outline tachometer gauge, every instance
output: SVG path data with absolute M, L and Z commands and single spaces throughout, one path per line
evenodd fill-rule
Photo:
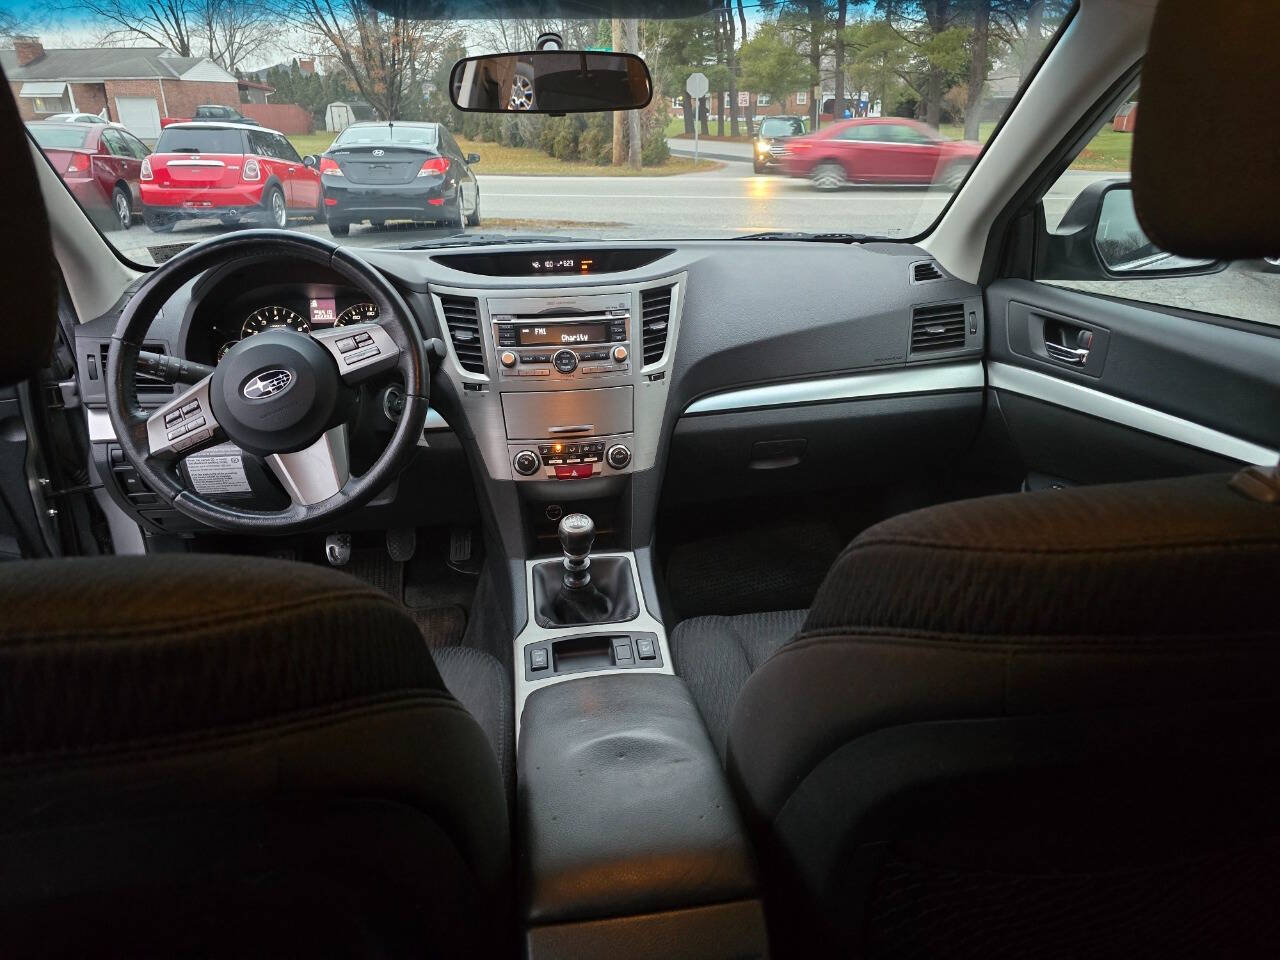
M 217 351 L 215 362 L 220 362 L 228 351 L 240 341 L 238 340 L 229 340 L 220 346 Z
M 310 323 L 296 312 L 287 308 L 278 306 L 265 306 L 255 311 L 246 318 L 241 330 L 242 337 L 248 337 L 271 328 L 284 327 L 303 333 L 310 333 Z
M 360 302 L 346 309 L 336 319 L 336 326 L 376 321 L 379 315 L 377 305 L 371 302 Z

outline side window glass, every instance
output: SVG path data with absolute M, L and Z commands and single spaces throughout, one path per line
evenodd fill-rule
M 287 139 L 281 135 L 272 135 L 270 138 L 275 145 L 278 157 L 291 162 L 300 163 L 301 159 L 297 152 Z
M 125 138 L 135 158 L 140 159 L 146 158 L 151 152 L 142 141 L 131 135 L 125 134 Z
M 129 151 L 124 144 L 122 136 L 114 129 L 104 129 L 101 135 L 101 139 L 103 144 L 111 155 L 118 156 L 127 157 L 131 155 Z
M 1045 255 L 1036 257 L 1036 279 L 1045 284 L 1165 307 L 1180 308 L 1280 327 L 1280 250 L 1277 258 L 1217 263 L 1180 257 L 1159 248 L 1146 236 L 1134 211 L 1129 183 L 1133 132 L 1142 121 L 1140 95 L 1136 86 L 1109 109 L 1105 120 L 1040 200 L 1046 232 L 1039 240 Z
M 275 156 L 274 147 L 270 139 L 264 132 L 256 131 L 249 131 L 247 135 L 251 151 L 257 155 L 268 158 L 272 158 Z

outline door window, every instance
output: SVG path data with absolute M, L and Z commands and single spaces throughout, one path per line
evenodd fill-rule
M 121 134 L 116 129 L 104 129 L 100 138 L 110 154 L 114 156 L 131 158 L 133 154 Z
M 296 163 L 301 163 L 301 159 L 294 147 L 289 142 L 284 136 L 277 134 L 272 134 L 269 138 L 275 146 L 275 155 L 280 159 Z
M 1133 211 L 1128 185 L 1134 128 L 1142 122 L 1140 110 L 1134 110 L 1136 83 L 1107 113 L 1104 121 L 1040 201 L 1047 233 L 1045 244 L 1048 249 L 1087 222 L 1090 242 L 1107 275 L 1064 278 L 1037 255 L 1037 280 L 1051 285 L 1154 305 L 1184 309 L 1280 327 L 1280 250 L 1274 261 L 1263 259 L 1231 262 L 1220 269 L 1207 268 L 1204 262 L 1177 257 L 1158 248 L 1145 235 Z M 1231 149 L 1227 140 L 1222 149 Z

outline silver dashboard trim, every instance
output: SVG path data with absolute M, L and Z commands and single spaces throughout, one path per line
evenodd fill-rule
M 855 373 L 834 377 L 769 384 L 712 394 L 696 400 L 684 410 L 686 416 L 760 408 L 801 405 L 850 399 L 975 389 L 982 389 L 986 383 L 983 365 L 980 359 L 956 363 Z
M 1066 408 L 1249 464 L 1268 466 L 1275 464 L 1280 457 L 1278 452 L 1199 424 L 1072 382 L 1024 368 L 1000 362 L 992 362 L 987 365 L 989 386 Z
M 99 409 L 86 409 L 87 423 L 91 442 L 114 442 L 117 437 L 107 411 Z M 433 409 L 428 409 L 424 431 L 429 432 L 451 431 L 449 424 Z

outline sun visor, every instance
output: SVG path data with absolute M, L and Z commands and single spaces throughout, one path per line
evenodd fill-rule
M 368 0 L 371 6 L 386 14 L 417 19 L 444 20 L 469 19 L 524 19 L 548 21 L 563 19 L 635 18 L 646 19 L 673 19 L 705 15 L 717 5 L 716 0 Z
M 1161 0 L 1155 15 L 1143 66 L 1132 160 L 1132 187 L 1137 215 L 1148 236 L 1163 249 L 1189 258 L 1238 259 L 1280 255 L 1280 99 L 1269 81 L 1280 38 L 1280 4 L 1273 0 Z
M 12 384 L 26 379 L 48 364 L 56 328 L 57 285 L 47 216 L 33 163 L 31 146 L 4 74 L 0 71 L 0 167 L 5 173 L 9 223 L 20 225 L 20 242 L 6 243 L 0 253 L 0 287 L 21 305 L 8 310 L 3 322 L 4 342 L 0 349 L 0 386 Z

